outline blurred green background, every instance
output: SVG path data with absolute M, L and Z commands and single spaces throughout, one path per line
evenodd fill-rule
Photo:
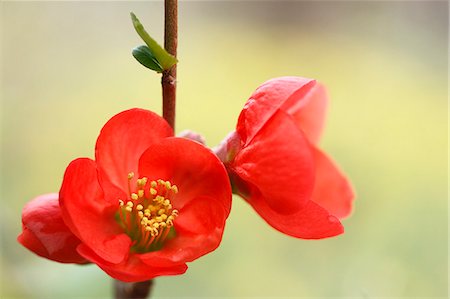
M 247 98 L 259 84 L 272 77 L 292 75 L 316 78 L 328 86 L 331 99 L 322 147 L 335 158 L 352 180 L 357 193 L 354 214 L 343 222 L 347 230 L 341 237 L 317 241 L 304 241 L 282 235 L 264 223 L 245 202 L 236 196 L 222 244 L 216 251 L 190 264 L 188 272 L 182 276 L 158 278 L 154 290 L 154 297 L 335 297 L 340 298 L 413 297 L 447 297 L 448 270 L 447 181 L 447 101 L 448 3 L 427 1 L 357 2 L 206 1 L 208 2 L 180 2 L 177 131 L 189 128 L 204 134 L 209 146 L 215 146 L 234 127 L 239 112 Z M 21 230 L 20 217 L 22 206 L 36 195 L 58 190 L 66 166 L 72 159 L 82 156 L 92 157 L 96 137 L 103 124 L 116 112 L 133 107 L 143 107 L 159 112 L 161 107 L 160 77 L 139 65 L 131 55 L 131 49 L 141 43 L 131 24 L 128 13 L 133 10 L 155 38 L 162 42 L 163 7 L 161 2 L 1 2 L 1 231 L 1 278 L 2 298 L 106 298 L 111 296 L 111 279 L 95 266 L 62 265 L 39 258 L 18 245 L 15 239 Z

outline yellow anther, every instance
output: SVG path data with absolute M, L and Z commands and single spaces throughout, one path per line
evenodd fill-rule
M 173 193 L 174 192 L 176 195 L 178 192 L 178 187 L 175 185 L 173 185 L 171 189 Z
M 124 200 L 118 199 L 120 207 L 125 208 L 126 212 L 131 212 L 130 216 L 124 215 L 121 208 L 119 210 L 119 215 L 123 223 L 126 227 L 126 232 L 135 242 L 135 248 L 139 251 L 146 252 L 146 250 L 150 250 L 155 243 L 163 243 L 168 236 L 170 228 L 174 225 L 175 218 L 178 216 L 178 210 L 174 209 L 171 202 L 173 195 L 179 192 L 178 187 L 170 182 L 161 179 L 153 181 L 149 181 L 146 177 L 132 179 L 136 176 L 131 172 L 128 175 L 129 183 L 128 181 L 129 198 Z M 133 190 L 131 186 L 131 179 L 136 180 L 136 186 Z
M 145 183 L 146 185 L 148 179 L 145 177 L 142 178 L 137 180 L 137 185 L 140 186 L 145 186 Z
M 165 186 L 167 190 L 171 190 L 171 183 L 168 181 L 166 181 L 165 184 Z

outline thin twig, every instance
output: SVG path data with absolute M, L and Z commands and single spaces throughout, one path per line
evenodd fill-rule
M 144 299 L 148 297 L 151 291 L 153 284 L 152 280 L 148 281 L 132 283 L 128 283 L 116 280 L 114 282 L 114 291 L 115 299 Z
M 175 65 L 170 69 L 163 72 L 162 80 L 163 100 L 163 117 L 174 130 L 175 126 L 176 95 L 176 76 L 177 66 Z M 178 33 L 178 0 L 165 0 L 165 13 L 164 46 L 167 52 L 176 57 L 177 55 Z

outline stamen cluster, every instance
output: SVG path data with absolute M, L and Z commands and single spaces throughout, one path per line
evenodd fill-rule
M 126 201 L 119 200 L 120 211 L 119 212 L 121 224 L 125 231 L 134 241 L 133 249 L 139 252 L 145 252 L 160 248 L 163 242 L 168 236 L 174 223 L 175 218 L 178 216 L 178 210 L 174 209 L 171 200 L 178 192 L 178 186 L 172 185 L 169 181 L 159 180 L 148 182 L 148 178 L 144 177 L 137 179 L 135 192 L 132 192 L 131 181 L 134 177 L 134 173 L 128 173 L 129 189 L 129 197 Z

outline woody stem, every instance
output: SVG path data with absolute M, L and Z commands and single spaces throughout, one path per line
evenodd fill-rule
M 169 69 L 163 72 L 162 80 L 163 102 L 163 117 L 174 130 L 175 127 L 175 119 L 176 97 L 176 76 L 177 66 L 176 64 Z M 178 33 L 178 13 L 178 0 L 165 0 L 165 15 L 164 38 L 164 46 L 167 52 L 176 57 L 177 53 Z
M 144 299 L 148 297 L 151 290 L 153 284 L 152 280 L 148 281 L 132 283 L 128 283 L 116 280 L 114 282 L 114 299 Z

